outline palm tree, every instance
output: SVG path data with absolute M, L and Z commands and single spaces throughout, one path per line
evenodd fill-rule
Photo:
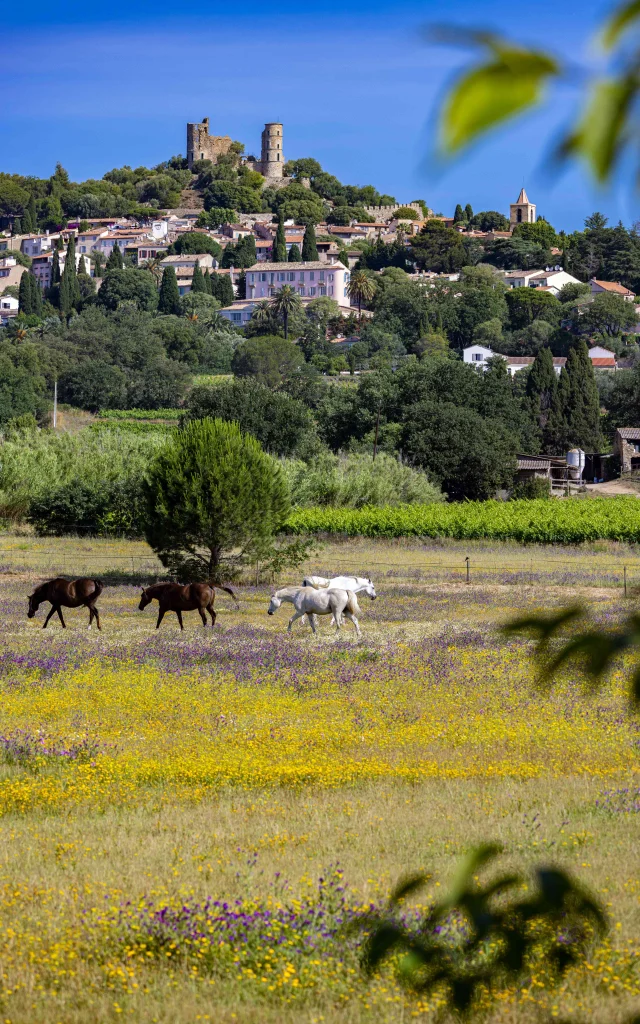
M 362 304 L 370 302 L 374 295 L 376 290 L 376 286 L 374 282 L 367 274 L 364 270 L 359 270 L 352 273 L 347 289 L 350 300 L 357 302 L 359 319 L 362 320 Z
M 148 270 L 153 276 L 157 286 L 159 287 L 162 276 L 162 269 L 161 264 L 164 258 L 164 254 L 151 258 L 150 258 L 143 262 L 142 268 Z
M 266 323 L 270 321 L 272 317 L 272 311 L 271 304 L 268 300 L 264 299 L 257 302 L 253 310 L 251 318 L 259 323 Z
M 277 316 L 281 318 L 283 323 L 285 340 L 288 340 L 288 327 L 290 315 L 300 310 L 301 306 L 300 298 L 290 285 L 283 285 L 276 295 L 273 301 L 273 310 Z

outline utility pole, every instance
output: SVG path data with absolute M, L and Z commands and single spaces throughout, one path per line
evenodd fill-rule
M 53 419 L 53 428 L 55 431 L 57 424 L 57 378 L 54 382 L 54 396 Z

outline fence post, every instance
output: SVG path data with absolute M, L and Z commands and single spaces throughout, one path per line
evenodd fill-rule
M 625 599 L 627 596 L 627 568 L 625 564 L 624 569 L 624 593 Z
M 466 556 L 465 560 L 466 564 L 466 583 L 470 585 L 470 561 L 469 556 Z

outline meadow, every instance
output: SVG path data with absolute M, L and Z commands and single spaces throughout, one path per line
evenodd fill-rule
M 405 872 L 424 867 L 433 878 L 419 905 L 448 885 L 465 850 L 485 839 L 503 843 L 505 865 L 524 867 L 551 861 L 568 869 L 597 894 L 609 914 L 610 932 L 557 987 L 538 969 L 518 990 L 505 990 L 485 1017 L 489 1021 L 623 1021 L 640 1003 L 640 884 L 637 879 L 638 726 L 626 703 L 624 663 L 595 697 L 571 671 L 548 693 L 538 689 L 528 641 L 503 638 L 495 628 L 511 617 L 583 600 L 605 624 L 633 607 L 639 562 L 634 547 L 610 542 L 569 548 L 490 543 L 356 541 L 326 545 L 304 569 L 356 569 L 373 575 L 380 599 L 361 604 L 364 639 L 358 644 L 349 625 L 337 638 L 325 619 L 316 638 L 300 624 L 286 635 L 287 609 L 267 618 L 268 585 L 241 587 L 240 610 L 221 594 L 216 629 L 204 631 L 196 614 L 186 615 L 184 634 L 170 616 L 156 634 L 153 608 L 138 612 L 139 585 L 162 574 L 152 554 L 140 543 L 5 536 L 0 537 L 0 979 L 0 1019 L 12 1024 L 130 1020 L 142 1022 L 400 1022 L 438 1019 L 440 997 L 420 998 L 405 991 L 390 964 L 370 983 L 359 969 L 359 939 L 343 930 L 365 908 L 383 903 L 393 883 Z M 68 630 L 26 618 L 26 596 L 35 581 L 71 568 L 111 581 L 100 601 L 103 633 L 86 630 L 86 610 L 67 612 Z M 621 570 L 628 566 L 629 596 L 624 599 Z M 466 584 L 466 555 L 473 567 Z

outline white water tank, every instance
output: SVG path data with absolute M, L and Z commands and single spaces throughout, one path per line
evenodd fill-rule
M 575 480 L 581 480 L 583 471 L 585 466 L 585 455 L 584 451 L 578 448 L 574 448 L 569 451 L 566 456 L 567 465 L 570 479 Z

